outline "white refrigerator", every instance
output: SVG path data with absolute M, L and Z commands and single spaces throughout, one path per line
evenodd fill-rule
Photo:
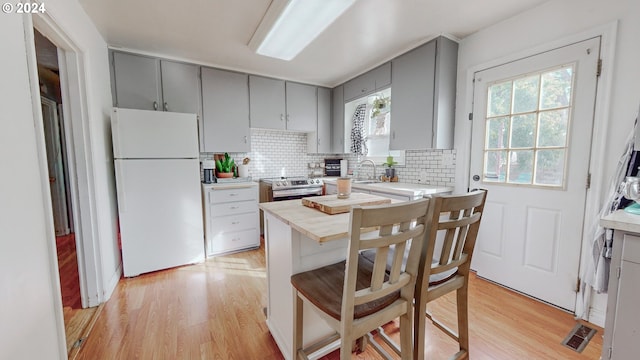
M 200 178 L 197 116 L 192 114 L 113 108 L 111 120 L 119 219 L 124 276 L 130 277 L 153 271 L 204 261 L 203 219 L 200 190 Z

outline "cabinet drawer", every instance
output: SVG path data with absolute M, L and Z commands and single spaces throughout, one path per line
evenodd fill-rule
M 257 192 L 255 187 L 251 187 L 249 188 L 223 189 L 213 190 L 209 192 L 209 204 L 219 203 L 252 200 L 257 200 Z
M 250 213 L 218 217 L 214 217 L 211 221 L 211 225 L 213 234 L 217 234 L 235 231 L 245 230 L 247 229 L 256 228 L 258 224 L 258 219 L 259 213 L 255 211 L 254 213 Z
M 258 234 L 258 230 L 255 228 L 248 230 L 233 232 L 222 233 L 212 238 L 208 245 L 208 255 L 218 254 L 253 247 L 259 247 L 260 241 Z
M 258 212 L 258 204 L 254 199 L 249 201 L 245 201 L 231 202 L 216 204 L 211 205 L 211 216 L 217 217 L 220 216 L 225 216 L 244 213 Z
M 634 262 L 640 264 L 640 237 L 626 234 L 624 237 L 624 242 L 622 256 L 622 260 Z

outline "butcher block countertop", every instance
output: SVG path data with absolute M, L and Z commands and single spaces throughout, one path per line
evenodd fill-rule
M 261 203 L 259 205 L 260 209 L 273 215 L 304 235 L 319 242 L 325 242 L 338 239 L 345 238 L 348 234 L 349 219 L 350 213 L 345 213 L 330 215 L 309 207 L 303 205 L 301 199 Z M 392 199 L 392 203 L 401 202 Z

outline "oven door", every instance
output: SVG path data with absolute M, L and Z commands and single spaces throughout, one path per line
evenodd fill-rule
M 291 200 L 304 198 L 305 197 L 318 196 L 322 196 L 322 186 L 317 188 L 310 188 L 292 189 L 276 190 L 272 191 L 272 200 L 275 201 Z

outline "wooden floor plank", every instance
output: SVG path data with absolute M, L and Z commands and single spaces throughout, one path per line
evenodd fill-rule
M 92 332 L 79 353 L 78 359 L 283 359 L 266 326 L 263 308 L 266 304 L 266 277 L 264 250 L 263 246 L 257 250 L 209 259 L 205 263 L 142 275 L 135 278 L 122 279 L 97 320 Z M 594 326 L 598 331 L 581 355 L 563 346 L 561 342 L 575 324 L 572 315 L 474 276 L 470 279 L 470 343 L 472 360 L 553 359 L 598 359 L 602 343 L 602 329 Z M 456 352 L 456 343 L 427 321 L 426 355 L 431 359 L 447 359 Z M 429 309 L 435 317 L 451 328 L 455 328 L 455 297 L 452 293 L 430 304 Z M 354 359 L 380 359 L 379 355 L 369 346 L 364 353 L 352 355 Z M 385 326 L 386 332 L 397 341 L 400 337 L 396 321 Z M 323 356 L 323 360 L 339 359 L 338 352 Z

